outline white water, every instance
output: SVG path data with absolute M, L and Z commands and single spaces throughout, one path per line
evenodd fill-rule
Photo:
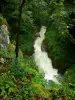
M 45 77 L 43 77 L 47 80 L 51 80 L 57 83 L 58 83 L 58 81 L 56 77 L 57 76 L 58 76 L 57 70 L 53 68 L 51 60 L 48 56 L 47 52 L 41 50 L 41 46 L 43 41 L 45 37 L 46 27 L 44 26 L 42 26 L 39 33 L 40 37 L 37 37 L 36 41 L 35 39 L 34 50 L 34 59 L 36 63 L 36 64 L 39 68 L 39 70 L 41 70 L 45 73 Z

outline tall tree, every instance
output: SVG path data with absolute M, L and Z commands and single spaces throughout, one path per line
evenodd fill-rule
M 18 21 L 18 29 L 16 37 L 16 49 L 15 47 L 16 58 L 18 58 L 19 46 L 19 40 L 20 28 L 21 21 L 22 11 L 23 5 L 24 7 L 25 0 L 20 0 L 19 10 Z

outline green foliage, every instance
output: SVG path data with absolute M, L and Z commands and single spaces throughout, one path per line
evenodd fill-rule
M 44 97 L 48 97 L 49 95 L 48 89 L 47 91 L 44 86 L 45 86 L 45 80 L 43 78 L 38 72 L 36 68 L 33 60 L 32 57 L 26 57 L 23 59 L 18 59 L 20 60 L 14 59 L 13 59 L 11 64 L 10 69 L 8 72 L 0 74 L 0 81 L 1 79 L 0 86 L 1 91 L 0 95 L 1 93 L 0 97 L 1 97 L 5 100 L 11 100 L 9 99 L 16 100 L 16 99 L 20 100 L 24 99 L 25 100 L 34 100 L 34 96 L 37 95 L 44 98 Z
M 45 39 L 48 49 L 50 58 L 51 57 L 52 57 L 53 63 L 54 66 L 59 69 L 60 73 L 61 72 L 65 71 L 66 68 L 70 67 L 71 64 L 75 62 L 74 61 L 75 57 L 74 59 L 75 55 L 74 57 L 75 53 L 74 52 L 75 48 L 74 44 L 73 44 L 65 33 L 62 34 L 62 32 L 58 33 L 60 32 L 56 29 L 58 28 L 54 28 L 54 25 L 51 25 L 48 29 L 46 33 L 46 39 Z
M 35 100 L 35 97 L 47 98 L 51 97 L 52 98 L 57 99 L 62 96 L 66 97 L 65 98 L 65 100 L 74 100 L 75 98 L 75 80 L 74 82 L 75 76 L 74 74 L 75 70 L 75 45 L 73 44 L 75 40 L 73 38 L 71 34 L 69 34 L 69 31 L 67 27 L 68 26 L 71 28 L 75 22 L 75 14 L 74 16 L 75 8 L 75 0 L 30 0 L 26 0 L 23 8 L 22 15 L 20 31 L 20 35 L 19 46 L 20 47 L 19 54 L 19 59 L 14 59 L 15 57 L 15 45 L 11 44 L 10 43 L 7 49 L 5 49 L 1 48 L 0 53 L 0 57 L 4 57 L 4 63 L 0 62 L 3 65 L 0 65 L 0 98 L 3 98 L 3 100 Z M 63 73 L 67 69 L 66 73 L 64 75 L 64 79 L 62 84 L 60 85 L 59 86 L 52 82 L 46 83 L 45 79 L 44 81 L 44 76 L 43 74 L 39 74 L 37 66 L 36 66 L 32 57 L 25 56 L 23 60 L 23 55 L 24 54 L 30 54 L 30 56 L 33 52 L 33 47 L 36 30 L 40 31 L 36 28 L 42 25 L 44 25 L 48 27 L 47 29 L 45 42 L 43 43 L 47 44 L 48 53 L 49 55 L 52 59 L 54 67 L 58 68 L 59 70 L 59 72 Z M 3 0 L 1 1 L 0 2 L 0 12 L 2 16 L 0 16 L 0 25 L 5 24 L 7 25 L 7 20 L 9 25 L 11 36 L 11 43 L 15 40 L 17 31 L 18 17 L 19 3 L 21 2 L 18 0 Z M 12 58 L 10 62 L 11 62 L 10 64 L 9 61 L 5 58 Z M 23 54 L 22 54 L 21 50 L 23 51 Z M 4 17 L 4 18 L 2 17 L 3 15 Z M 33 29 L 34 27 L 34 31 Z
M 4 24 L 8 25 L 6 19 L 1 16 L 0 17 L 0 26 Z
M 44 98 L 46 98 L 44 97 L 49 98 L 49 91 L 41 85 L 39 84 L 35 84 L 34 81 L 31 85 L 33 92 L 36 96 L 36 94 L 39 96 Z
M 1 48 L 0 55 L 1 57 L 10 58 L 14 58 L 15 56 L 15 45 L 14 45 L 10 43 L 8 46 L 8 48 Z M 23 58 L 23 55 L 21 51 L 19 49 L 19 58 Z
M 75 64 L 72 64 L 70 68 L 68 68 L 64 75 L 64 81 L 68 83 L 69 84 L 70 83 L 75 84 L 75 79 L 74 81 L 75 75 L 74 76 L 75 68 Z
M 5 99 L 9 96 L 7 95 L 11 95 L 11 94 L 16 92 L 16 86 L 13 81 L 15 80 L 15 77 L 10 74 L 10 72 L 6 73 L 4 73 L 0 74 L 0 81 L 1 79 L 0 84 L 0 96 L 1 96 Z

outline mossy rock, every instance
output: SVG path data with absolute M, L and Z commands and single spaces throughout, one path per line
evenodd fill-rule
M 8 23 L 7 23 L 6 19 L 1 16 L 0 17 L 0 26 L 4 24 L 8 26 Z
M 0 52 L 0 56 L 4 58 L 15 58 L 16 57 L 15 52 L 15 45 L 14 45 L 10 43 L 8 46 L 8 48 L 1 48 Z M 23 58 L 23 55 L 20 49 L 19 51 L 19 58 Z
M 10 43 L 8 46 L 8 48 L 1 48 L 0 53 L 0 58 L 1 56 L 4 60 L 4 63 L 0 62 L 1 63 L 0 66 L 0 73 L 2 73 L 6 72 L 10 70 L 12 64 L 12 60 L 16 57 L 15 52 L 15 45 L 14 45 Z M 19 60 L 23 59 L 23 55 L 20 49 L 19 51 L 19 55 L 18 60 L 21 61 Z

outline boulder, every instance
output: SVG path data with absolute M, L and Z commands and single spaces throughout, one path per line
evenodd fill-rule
M 2 25 L 0 29 L 0 48 L 7 48 L 9 43 L 10 43 L 9 34 L 9 32 L 6 25 Z

